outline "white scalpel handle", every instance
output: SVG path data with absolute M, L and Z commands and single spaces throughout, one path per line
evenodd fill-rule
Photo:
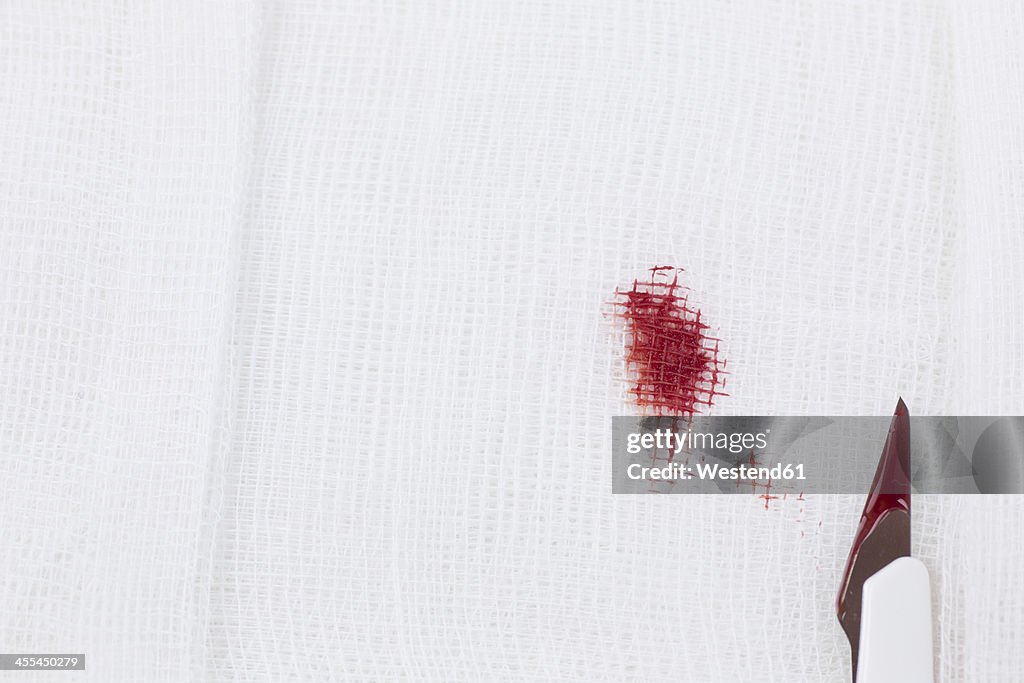
M 930 584 L 927 570 L 921 562 L 911 557 L 900 557 L 867 579 L 863 585 L 859 649 L 856 683 L 934 683 Z

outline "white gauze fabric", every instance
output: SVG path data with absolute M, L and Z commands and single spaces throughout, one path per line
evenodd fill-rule
M 607 315 L 611 294 L 655 265 L 677 265 L 722 342 L 731 375 L 714 414 L 888 414 L 901 394 L 916 414 L 1021 412 L 1020 247 L 1024 16 L 1010 4 L 734 2 L 518 3 L 292 2 L 109 7 L 98 3 L 9 3 L 0 19 L 0 311 L 0 510 L 7 552 L 0 556 L 0 650 L 87 652 L 88 671 L 51 680 L 145 681 L 438 680 L 848 681 L 851 658 L 832 606 L 863 498 L 824 495 L 769 505 L 753 496 L 611 496 L 609 417 L 633 412 L 622 376 L 622 332 Z M 1024 557 L 1017 498 L 915 497 L 914 551 L 932 571 L 940 681 L 1013 681 L 1024 671 L 1024 596 L 1016 585 Z

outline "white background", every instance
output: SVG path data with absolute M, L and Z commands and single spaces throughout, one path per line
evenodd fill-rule
M 4 2 L 0 15 L 0 650 L 87 653 L 91 681 L 335 680 L 848 681 L 850 656 L 832 605 L 862 500 L 828 495 L 767 510 L 754 497 L 611 497 L 608 417 L 630 411 L 621 377 L 622 339 L 606 316 L 610 294 L 655 264 L 682 266 L 696 301 L 722 337 L 731 375 L 715 414 L 888 414 L 900 393 L 915 414 L 1021 414 L 1024 349 L 1021 211 L 1024 205 L 1024 12 L 1013 2 L 525 2 L 156 3 Z M 1017 681 L 1024 670 L 1023 505 L 1015 498 L 915 498 L 914 551 L 932 571 L 938 666 L 941 681 Z

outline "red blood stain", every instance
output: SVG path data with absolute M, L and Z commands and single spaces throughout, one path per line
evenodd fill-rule
M 625 324 L 627 334 L 626 365 L 632 386 L 630 390 L 640 408 L 656 415 L 672 415 L 691 416 L 703 407 L 711 407 L 715 397 L 725 395 L 720 389 L 725 386 L 725 361 L 719 357 L 719 339 L 709 336 L 709 327 L 702 318 L 701 311 L 688 305 L 687 290 L 679 282 L 680 269 L 669 266 L 651 267 L 648 280 L 635 280 L 629 290 L 616 290 L 615 297 L 616 314 Z
M 764 489 L 764 493 L 759 496 L 758 497 L 764 500 L 764 509 L 769 510 L 769 504 L 771 500 L 778 500 L 779 496 L 775 495 L 771 495 L 772 485 L 771 479 L 768 479 L 767 484 L 761 485 Z

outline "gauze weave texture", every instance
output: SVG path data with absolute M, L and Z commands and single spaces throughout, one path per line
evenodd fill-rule
M 0 651 L 87 653 L 86 673 L 33 673 L 34 681 L 848 681 L 851 659 L 832 605 L 863 499 L 825 495 L 765 507 L 755 496 L 611 496 L 610 416 L 634 412 L 623 377 L 623 336 L 607 315 L 611 296 L 656 265 L 677 265 L 722 346 L 730 376 L 713 414 L 888 414 L 901 394 L 916 415 L 1024 413 L 1024 232 L 1024 12 L 1013 2 L 561 2 L 121 3 L 12 1 L 0 9 Z M 915 497 L 913 550 L 932 570 L 938 676 L 942 682 L 1021 680 L 1024 636 L 1024 504 L 1015 497 Z

